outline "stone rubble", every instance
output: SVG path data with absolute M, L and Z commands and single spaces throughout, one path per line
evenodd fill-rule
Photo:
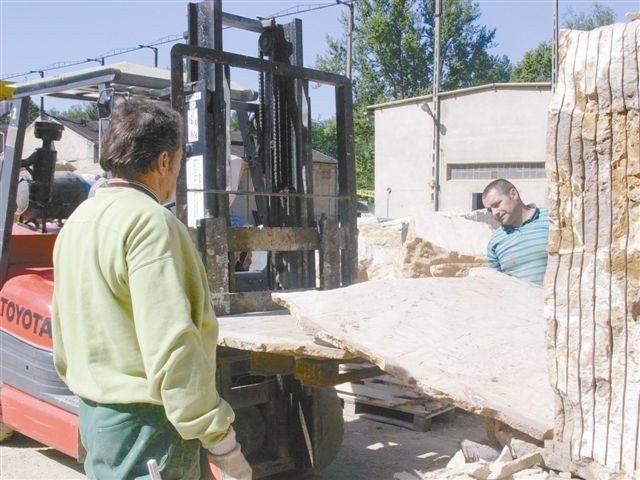
M 391 220 L 378 219 L 374 217 L 366 217 L 361 219 L 358 225 L 359 233 L 358 242 L 359 258 L 358 281 L 382 279 L 436 277 L 455 277 L 466 276 L 470 268 L 484 265 L 486 261 L 486 247 L 495 227 L 491 225 L 483 212 L 461 215 L 455 215 L 438 212 L 425 212 L 417 216 Z
M 544 463 L 543 449 L 532 443 L 526 448 L 520 450 L 526 453 L 515 456 L 511 445 L 505 445 L 496 457 L 491 453 L 496 451 L 494 446 L 463 440 L 460 444 L 461 448 L 453 455 L 445 467 L 434 471 L 424 472 L 415 470 L 399 472 L 394 474 L 394 480 L 513 480 L 517 479 L 530 480 L 538 480 L 569 479 L 573 478 L 570 472 L 549 470 Z M 470 448 L 477 452 L 489 453 L 493 460 L 479 459 L 475 461 L 467 461 L 469 454 L 464 452 Z M 527 442 L 518 438 L 512 437 L 509 442 L 520 444 Z

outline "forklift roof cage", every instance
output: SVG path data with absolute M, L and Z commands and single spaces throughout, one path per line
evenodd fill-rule
M 120 62 L 107 66 L 95 67 L 49 77 L 39 78 L 25 82 L 13 84 L 13 94 L 12 105 L 12 117 L 7 131 L 5 156 L 0 166 L 0 285 L 7 279 L 9 238 L 12 229 L 18 171 L 23 154 L 24 133 L 27 126 L 27 111 L 30 97 L 41 95 L 64 99 L 97 102 L 101 89 L 112 88 L 116 93 L 123 94 L 141 95 L 149 98 L 169 99 L 171 76 L 168 70 L 126 62 Z M 257 96 L 256 91 L 231 83 L 231 98 L 235 101 L 244 102 L 253 101 Z
M 141 95 L 150 98 L 168 98 L 171 80 L 171 76 L 168 70 L 124 61 L 105 66 L 95 67 L 54 76 L 41 78 L 14 84 L 13 98 L 42 95 L 65 99 L 94 102 L 98 100 L 100 90 L 107 87 L 112 88 L 119 93 L 128 93 Z M 238 101 L 254 101 L 257 95 L 254 90 L 243 87 L 231 82 L 231 91 L 232 99 Z

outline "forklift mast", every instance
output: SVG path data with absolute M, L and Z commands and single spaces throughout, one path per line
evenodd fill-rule
M 189 43 L 175 45 L 171 54 L 171 101 L 174 108 L 185 113 L 187 159 L 179 178 L 176 199 L 176 214 L 186 225 L 199 228 L 198 240 L 206 264 L 218 314 L 270 309 L 270 290 L 282 289 L 334 288 L 355 282 L 357 262 L 356 193 L 350 80 L 345 77 L 303 67 L 302 24 L 299 18 L 282 26 L 271 20 L 254 20 L 223 13 L 220 0 L 189 5 Z M 314 208 L 313 175 L 309 81 L 333 86 L 335 90 L 337 133 L 337 191 L 332 199 L 337 205 L 337 218 L 319 218 Z M 251 182 L 249 191 L 238 191 L 227 183 L 231 143 L 231 116 L 236 118 Z M 222 45 L 222 26 L 239 28 L 257 34 L 257 58 L 225 52 Z M 269 252 L 262 281 L 254 282 L 252 289 L 243 277 L 251 273 L 236 270 L 233 263 L 224 260 L 249 251 Z M 231 76 L 238 68 L 258 73 L 258 102 L 238 102 L 230 98 Z M 236 225 L 230 210 L 231 198 L 238 195 L 251 197 L 252 211 L 241 227 Z M 215 255 L 207 254 L 213 247 Z

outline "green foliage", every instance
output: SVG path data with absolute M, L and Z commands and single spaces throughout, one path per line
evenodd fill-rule
M 552 74 L 552 46 L 551 42 L 542 42 L 535 48 L 525 53 L 522 59 L 512 70 L 510 80 L 513 82 L 550 82 Z
M 364 113 L 369 105 L 428 94 L 432 91 L 433 77 L 435 9 L 435 0 L 357 0 L 355 13 L 353 39 L 354 131 L 358 188 L 372 189 L 374 182 L 374 156 L 373 125 L 365 119 Z M 478 4 L 468 0 L 445 0 L 443 4 L 443 14 L 441 18 L 441 68 L 440 89 L 444 91 L 487 83 L 508 81 L 511 65 L 507 57 L 491 55 L 487 52 L 494 44 L 495 30 L 477 24 L 480 14 Z M 345 73 L 347 24 L 344 14 L 342 20 L 345 26 L 344 35 L 340 38 L 327 37 L 327 53 L 317 58 L 316 68 L 337 73 Z
M 29 103 L 28 109 L 27 116 L 28 123 L 32 123 L 34 121 L 38 118 L 40 114 L 40 110 L 39 106 L 34 103 L 32 99 Z
M 230 125 L 230 129 L 232 132 L 236 132 L 240 131 L 238 115 L 235 111 L 231 111 Z
M 615 23 L 615 15 L 612 9 L 594 2 L 592 9 L 589 13 L 576 13 L 573 9 L 569 8 L 564 19 L 564 27 L 569 29 L 589 31 L 601 26 L 609 25 Z
M 366 105 L 359 105 L 355 108 L 354 115 L 354 126 L 356 169 L 356 185 L 358 189 L 374 190 L 374 126 L 373 122 L 368 120 L 366 114 Z
M 325 120 L 312 121 L 312 148 L 324 154 L 333 158 L 336 158 L 337 154 L 337 126 L 335 117 Z
M 374 177 L 373 164 L 373 124 L 365 118 L 365 113 L 366 109 L 363 107 L 356 107 L 354 114 L 354 136 L 363 140 L 355 144 L 356 168 L 358 174 L 356 180 L 358 189 L 371 189 L 373 184 Z M 312 121 L 312 148 L 324 154 L 334 158 L 337 158 L 337 125 L 335 117 L 324 120 L 318 120 Z
M 553 46 L 551 41 L 540 43 L 537 47 L 526 52 L 520 62 L 512 69 L 510 81 L 515 82 L 528 82 L 551 81 L 552 73 L 552 64 Z M 615 19 L 614 13 L 612 9 L 601 5 L 595 2 L 590 12 L 584 13 L 585 12 L 577 13 L 569 8 L 562 27 L 565 28 L 588 31 L 598 27 L 614 23 Z
M 444 2 L 444 8 L 441 23 L 441 57 L 442 61 L 441 84 L 440 89 L 444 91 L 495 82 L 503 82 L 508 80 L 511 66 L 509 59 L 505 56 L 489 55 L 488 50 L 494 46 L 495 29 L 490 29 L 476 23 L 481 14 L 477 3 L 473 3 L 468 0 L 453 0 Z M 424 3 L 424 11 L 425 21 L 430 28 L 434 28 L 435 20 L 432 1 Z
M 54 108 L 49 110 L 48 112 L 52 117 L 63 118 L 76 121 L 80 121 L 99 120 L 97 104 L 89 102 L 83 104 L 73 105 L 68 109 L 61 112 Z
M 353 36 L 353 76 L 356 103 L 372 104 L 427 94 L 431 91 L 433 79 L 435 8 L 434 0 L 359 0 L 356 4 L 355 25 Z M 487 52 L 494 44 L 495 30 L 477 24 L 480 14 L 478 4 L 468 0 L 446 0 L 441 20 L 441 90 L 448 90 L 492 82 L 508 81 L 511 66 L 507 57 L 491 55 Z M 346 21 L 343 15 L 345 34 L 339 39 L 327 37 L 327 54 L 318 58 L 316 64 L 317 68 L 343 74 L 346 61 Z
M 336 39 L 327 34 L 326 38 L 327 48 L 327 52 L 325 56 L 318 55 L 316 58 L 315 68 L 321 70 L 343 75 L 346 75 L 346 41 L 344 38 L 340 39 Z M 343 15 L 341 19 L 342 23 L 346 23 L 346 19 Z
M 424 32 L 426 31 L 415 1 L 409 0 L 363 0 L 357 3 L 353 48 L 354 56 L 355 103 L 377 103 L 385 101 L 406 98 L 427 93 L 430 87 L 429 62 L 429 51 Z

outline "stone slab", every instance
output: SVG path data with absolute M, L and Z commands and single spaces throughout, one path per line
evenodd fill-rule
M 435 398 L 451 402 L 467 411 L 497 419 L 537 439 L 548 438 L 553 425 L 554 399 L 549 383 L 546 363 L 542 288 L 487 268 L 472 269 L 467 278 L 428 278 L 370 281 L 335 290 L 282 293 L 272 293 L 274 301 L 288 308 L 305 331 L 354 355 L 362 357 L 419 391 Z
M 218 316 L 219 330 L 219 336 L 218 345 L 250 351 L 322 359 L 330 359 L 337 360 L 354 358 L 353 356 L 342 350 L 315 339 L 312 335 L 304 332 L 289 313 L 285 311 L 275 311 L 222 316 Z

